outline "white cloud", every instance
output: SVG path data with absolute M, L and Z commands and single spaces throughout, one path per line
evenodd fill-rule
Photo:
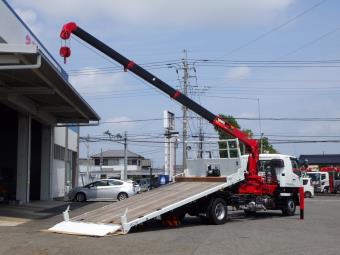
M 227 77 L 227 79 L 238 80 L 244 79 L 250 76 L 251 70 L 248 66 L 238 66 L 240 67 L 235 67 L 228 70 L 226 75 Z
M 14 4 L 19 5 L 25 5 L 40 11 L 49 18 L 54 19 L 62 19 L 66 21 L 69 19 L 77 21 L 96 21 L 100 18 L 105 18 L 117 23 L 125 22 L 140 27 L 157 27 L 161 26 L 176 27 L 184 27 L 188 26 L 192 27 L 211 26 L 231 26 L 238 24 L 261 23 L 270 20 L 293 4 L 296 0 L 228 0 L 207 0 L 203 1 L 191 0 L 143 0 L 99 0 L 95 1 L 89 0 L 74 0 L 70 1 L 66 0 L 53 1 L 39 0 L 27 0 L 23 3 L 22 1 L 14 0 Z
M 82 73 L 87 73 L 84 75 L 70 76 L 70 81 L 73 86 L 81 93 L 85 95 L 94 95 L 102 94 L 106 92 L 111 92 L 125 90 L 128 86 L 125 80 L 124 75 L 126 73 L 117 73 L 101 75 L 97 73 L 101 71 L 100 69 L 90 67 L 86 67 L 79 71 Z

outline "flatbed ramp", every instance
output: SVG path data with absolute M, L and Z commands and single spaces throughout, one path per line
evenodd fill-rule
M 49 231 L 53 232 L 71 234 L 95 236 L 103 236 L 111 234 L 126 234 L 132 227 L 184 205 L 215 192 L 228 186 L 227 182 L 218 180 L 204 181 L 199 181 L 190 181 L 178 182 L 134 196 L 122 201 L 116 202 L 86 213 L 80 215 L 64 221 L 49 229 Z

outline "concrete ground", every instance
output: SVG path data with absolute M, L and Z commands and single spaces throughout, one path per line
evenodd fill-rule
M 248 255 L 257 254 L 306 254 L 311 255 L 318 254 L 336 255 L 340 254 L 340 196 L 335 197 L 318 197 L 306 200 L 305 221 L 300 221 L 298 215 L 291 217 L 282 217 L 279 212 L 262 212 L 255 216 L 246 218 L 242 212 L 230 212 L 230 221 L 224 225 L 216 226 L 202 224 L 195 218 L 188 217 L 180 228 L 166 228 L 156 224 L 139 229 L 123 236 L 114 236 L 99 238 L 74 236 L 50 233 L 42 231 L 61 221 L 61 213 L 68 205 L 60 201 L 55 204 L 34 203 L 27 206 L 0 206 L 0 254 L 43 254 L 97 254 L 137 254 L 141 255 L 146 254 L 200 254 L 204 255 L 213 254 L 244 254 Z M 108 203 L 71 203 L 72 215 L 77 215 L 89 209 L 93 209 Z

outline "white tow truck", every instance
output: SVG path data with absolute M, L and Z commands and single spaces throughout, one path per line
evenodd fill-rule
M 110 204 L 92 211 L 70 218 L 68 211 L 64 213 L 64 220 L 48 230 L 53 232 L 82 235 L 101 236 L 112 234 L 127 234 L 133 227 L 153 219 L 159 219 L 169 225 L 176 225 L 180 223 L 186 214 L 206 219 L 212 224 L 224 224 L 228 218 L 228 205 L 244 211 L 247 215 L 252 215 L 258 211 L 277 209 L 282 210 L 283 215 L 289 216 L 294 215 L 296 206 L 299 202 L 295 188 L 301 186 L 301 179 L 298 172 L 294 172 L 293 168 L 297 161 L 295 157 L 279 154 L 260 154 L 259 165 L 259 174 L 265 182 L 277 181 L 281 187 L 280 192 L 273 197 L 267 196 L 246 197 L 235 194 L 239 184 L 244 182 L 248 155 L 241 156 L 237 138 L 224 141 L 230 145 L 228 150 L 229 158 L 190 158 L 187 162 L 188 167 L 183 175 L 175 177 L 175 182 L 153 190 L 140 194 L 119 202 Z M 218 171 L 220 175 L 207 177 L 213 171 Z
M 294 165 L 295 159 L 289 156 L 277 154 L 269 155 L 262 155 L 260 160 L 258 141 L 250 138 L 221 117 L 214 114 L 132 61 L 123 56 L 72 22 L 64 25 L 60 35 L 61 39 L 66 41 L 73 34 L 123 66 L 125 71 L 130 71 L 168 95 L 173 99 L 205 119 L 217 128 L 237 139 L 225 140 L 228 158 L 201 158 L 188 160 L 184 176 L 177 176 L 174 183 L 165 186 L 98 209 L 69 219 L 68 212 L 64 212 L 64 221 L 49 229 L 49 231 L 73 234 L 101 236 L 114 233 L 128 233 L 131 228 L 149 220 L 159 217 L 170 225 L 177 225 L 187 213 L 194 216 L 205 216 L 211 224 L 223 224 L 228 220 L 227 211 L 228 205 L 253 213 L 259 210 L 281 210 L 283 215 L 290 216 L 295 214 L 296 206 L 300 205 L 300 218 L 303 219 L 304 213 L 304 198 L 302 182 L 297 172 L 299 168 Z M 60 49 L 60 54 L 65 60 L 72 53 L 66 42 Z M 248 155 L 241 157 L 239 146 L 239 141 L 244 144 Z

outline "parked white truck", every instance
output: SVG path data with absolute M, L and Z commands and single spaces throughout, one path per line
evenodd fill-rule
M 317 171 L 319 172 L 307 172 L 304 174 L 310 178 L 311 178 L 311 184 L 313 185 L 314 189 L 315 192 L 322 193 L 326 193 L 330 192 L 330 180 L 329 173 L 327 172 L 321 172 Z
M 307 177 L 303 177 L 302 180 L 303 181 L 304 195 L 306 198 L 310 198 L 314 197 L 314 188 L 312 184 L 311 183 L 311 178 Z

